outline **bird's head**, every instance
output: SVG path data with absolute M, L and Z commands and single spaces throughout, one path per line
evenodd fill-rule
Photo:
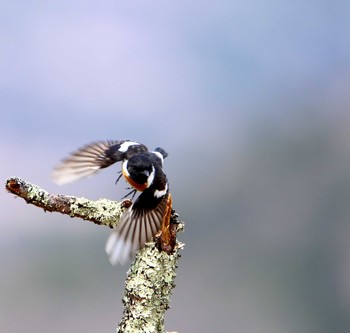
M 123 164 L 123 174 L 129 183 L 138 190 L 143 190 L 151 185 L 153 181 L 155 173 L 154 167 L 149 157 L 142 154 L 138 154 L 132 156 L 127 160 Z

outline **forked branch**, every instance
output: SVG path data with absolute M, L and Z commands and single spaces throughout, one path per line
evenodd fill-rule
M 123 316 L 117 328 L 119 333 L 134 332 L 163 333 L 165 312 L 169 307 L 171 291 L 175 286 L 174 282 L 178 260 L 180 256 L 179 251 L 184 245 L 176 240 L 176 233 L 184 228 L 184 224 L 177 221 L 177 214 L 172 212 L 169 234 L 173 237 L 173 248 L 167 248 L 167 252 L 158 250 L 164 248 L 161 236 L 155 242 L 147 243 L 145 247 L 139 251 L 127 274 L 123 300 L 124 308 Z M 119 202 L 103 199 L 92 201 L 85 198 L 78 198 L 73 196 L 57 195 L 51 194 L 37 186 L 29 183 L 17 177 L 7 179 L 5 187 L 7 191 L 21 197 L 28 203 L 41 208 L 45 211 L 56 212 L 79 218 L 112 228 L 116 227 L 125 208 L 131 205 L 130 199 Z

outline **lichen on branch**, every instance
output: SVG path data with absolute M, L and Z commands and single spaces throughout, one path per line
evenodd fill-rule
M 130 200 L 125 200 L 121 202 L 118 202 L 106 199 L 102 199 L 94 201 L 81 197 L 80 198 L 72 196 L 50 194 L 36 185 L 27 182 L 18 177 L 12 177 L 7 180 L 5 187 L 7 191 L 16 195 L 24 199 L 27 203 L 32 204 L 43 209 L 43 210 L 51 212 L 59 212 L 74 217 L 78 217 L 95 223 L 99 225 L 103 225 L 111 228 L 115 228 L 125 208 L 131 205 Z
M 123 300 L 124 308 L 123 317 L 118 326 L 117 333 L 147 332 L 154 332 L 165 333 L 164 324 L 165 311 L 169 309 L 170 305 L 170 298 L 172 290 L 175 286 L 175 281 L 177 264 L 180 257 L 179 251 L 184 244 L 177 243 L 175 250 L 172 254 L 168 254 L 164 251 L 160 251 L 156 248 L 154 243 L 148 243 L 144 248 L 140 250 L 136 257 L 127 274 L 127 278 L 125 284 L 125 288 Z

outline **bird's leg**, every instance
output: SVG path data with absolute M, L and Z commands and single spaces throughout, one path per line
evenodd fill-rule
M 121 171 L 117 172 L 120 173 L 120 174 L 115 182 L 115 184 L 116 186 L 118 182 L 122 176 L 122 172 Z
M 133 190 L 128 193 L 123 197 L 121 198 L 124 199 L 130 195 L 132 194 L 132 198 L 131 199 L 132 201 L 135 196 L 137 191 L 136 189 L 131 189 Z M 127 188 L 130 189 L 130 188 L 131 187 Z

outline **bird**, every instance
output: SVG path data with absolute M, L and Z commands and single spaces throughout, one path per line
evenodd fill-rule
M 163 170 L 163 161 L 169 154 L 163 149 L 159 147 L 150 152 L 144 144 L 130 140 L 99 140 L 85 145 L 73 152 L 55 167 L 52 174 L 53 181 L 59 185 L 70 183 L 84 178 L 93 176 L 101 170 L 117 162 L 121 162 L 121 174 L 117 181 L 122 175 L 133 189 L 132 193 L 141 192 L 137 198 L 122 215 L 119 224 L 107 240 L 105 249 L 110 261 L 114 265 L 123 264 L 148 242 L 163 230 L 169 222 L 172 206 L 172 199 L 167 178 Z

